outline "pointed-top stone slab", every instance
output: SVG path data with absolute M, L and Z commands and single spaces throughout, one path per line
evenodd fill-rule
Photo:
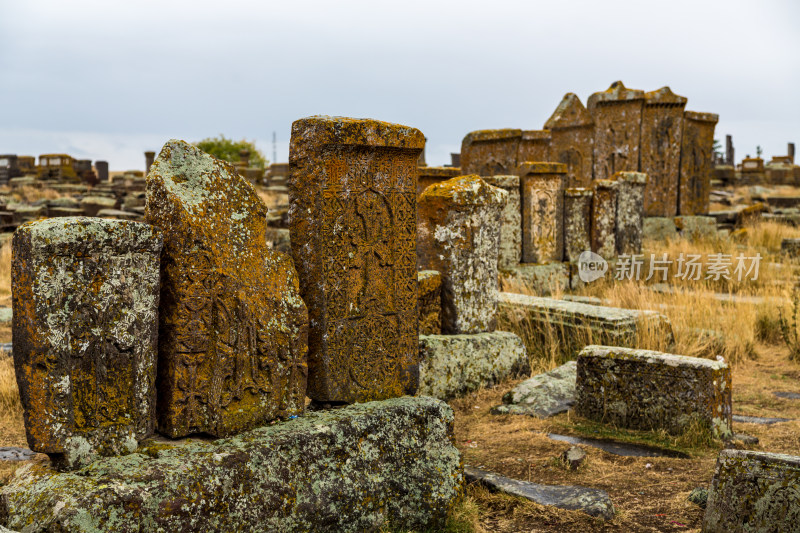
M 578 96 L 573 93 L 567 93 L 563 98 L 552 115 L 545 123 L 544 128 L 548 130 L 552 130 L 593 125 L 594 121 L 591 115 L 583 104 Z
M 636 89 L 629 89 L 625 87 L 622 81 L 614 81 L 606 91 L 593 93 L 589 98 L 587 102 L 587 108 L 591 113 L 598 104 L 615 102 L 641 100 L 645 95 L 644 91 Z

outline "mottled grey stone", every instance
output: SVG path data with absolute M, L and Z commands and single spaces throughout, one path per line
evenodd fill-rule
M 708 495 L 708 488 L 699 487 L 694 489 L 693 489 L 688 497 L 688 500 L 704 509 L 705 509 L 707 505 Z
M 499 269 L 509 268 L 518 265 L 522 259 L 522 221 L 521 214 L 520 181 L 519 176 L 511 175 L 507 176 L 500 175 L 496 176 L 489 176 L 482 178 L 491 185 L 503 189 L 508 193 L 508 199 L 502 212 L 501 219 L 498 265 Z
M 689 239 L 708 238 L 716 236 L 716 219 L 711 216 L 680 216 L 674 218 L 677 229 L 680 231 L 682 237 Z
M 485 387 L 491 386 L 508 377 L 522 374 L 530 371 L 524 343 L 517 335 L 508 332 L 496 331 L 489 333 L 450 335 L 420 335 L 420 383 L 418 394 L 444 399 L 449 399 Z
M 12 308 L 0 308 L 0 323 L 11 322 L 13 319 L 13 313 Z
M 582 252 L 591 249 L 591 211 L 593 191 L 583 188 L 567 188 L 564 195 L 564 260 L 570 262 L 576 262 Z
M 577 470 L 581 465 L 586 457 L 586 453 L 583 449 L 578 446 L 573 446 L 562 454 L 562 459 L 571 470 Z
M 505 283 L 524 287 L 540 295 L 546 295 L 563 292 L 569 290 L 569 264 L 558 262 L 541 264 L 522 264 L 500 271 L 500 279 Z
M 615 512 L 613 504 L 607 493 L 602 490 L 576 486 L 557 486 L 545 485 L 512 479 L 481 469 L 465 465 L 464 470 L 466 479 L 471 482 L 477 482 L 491 489 L 527 499 L 543 505 L 551 506 L 567 510 L 577 510 L 602 519 L 612 519 Z
M 37 453 L 27 448 L 17 447 L 0 447 L 0 461 L 25 461 L 33 458 Z
M 771 425 L 776 423 L 787 422 L 793 420 L 787 418 L 765 417 L 742 415 L 736 414 L 732 415 L 732 422 L 745 423 L 764 425 Z
M 800 399 L 800 393 L 784 391 L 773 391 L 773 394 L 777 397 L 785 399 L 790 399 L 795 400 Z
M 550 433 L 546 436 L 553 440 L 565 442 L 572 444 L 581 444 L 594 447 L 615 455 L 630 457 L 664 457 L 688 459 L 690 456 L 681 452 L 649 446 L 620 442 L 609 440 L 570 436 Z
M 166 531 L 278 531 L 283 532 L 333 531 L 350 532 L 376 531 L 387 522 L 399 530 L 436 530 L 443 525 L 447 512 L 461 490 L 463 475 L 459 453 L 452 443 L 453 412 L 444 402 L 428 397 L 405 397 L 310 413 L 293 420 L 250 430 L 234 437 L 212 441 L 196 439 L 149 441 L 133 455 L 102 459 L 75 473 L 59 474 L 40 462 L 24 466 L 0 492 L 0 523 L 32 533 L 60 531 L 74 533 Z
M 678 233 L 674 218 L 670 217 L 645 217 L 643 223 L 643 235 L 645 239 L 656 240 L 662 240 L 673 239 L 677 237 Z
M 574 405 L 575 399 L 576 361 L 569 362 L 545 373 L 534 376 L 524 381 L 503 396 L 503 405 L 497 406 L 492 409 L 492 414 L 517 414 L 528 415 L 543 418 L 555 415 L 567 411 Z
M 647 181 L 647 175 L 639 172 L 617 172 L 614 176 L 616 184 L 617 194 L 615 228 L 615 242 L 617 254 L 641 254 L 642 243 L 645 194 L 645 188 Z

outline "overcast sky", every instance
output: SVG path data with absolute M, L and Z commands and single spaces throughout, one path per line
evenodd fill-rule
M 268 159 L 273 160 L 272 133 L 277 133 L 277 159 L 287 161 L 291 121 L 314 114 L 369 117 L 417 127 L 428 137 L 427 164 L 446 164 L 466 133 L 474 130 L 507 127 L 540 129 L 566 92 L 575 92 L 585 104 L 590 93 L 603 90 L 618 78 L 631 88 L 653 90 L 665 85 L 688 99 L 687 109 L 720 114 L 716 138 L 732 134 L 738 160 L 762 146 L 765 157 L 785 154 L 787 141 L 800 142 L 800 3 L 796 0 L 652 2 L 648 0 L 446 1 L 285 1 L 71 0 L 0 0 L 0 153 L 35 154 L 64 151 L 76 157 L 108 160 L 112 170 L 144 168 L 144 150 L 157 150 L 172 137 L 193 141 L 216 135 L 253 140 Z

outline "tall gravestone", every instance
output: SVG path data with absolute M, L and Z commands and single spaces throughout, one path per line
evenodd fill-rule
M 95 168 L 97 175 L 98 181 L 101 183 L 105 183 L 109 181 L 109 167 L 107 161 L 95 161 Z
M 542 130 L 522 130 L 516 162 L 520 163 L 529 161 L 534 162 L 544 162 L 553 160 L 550 153 L 551 133 L 548 129 Z
M 593 179 L 609 179 L 618 171 L 639 171 L 639 153 L 644 91 L 627 89 L 620 80 L 612 84 L 607 91 L 592 94 L 589 98 L 587 107 L 594 121 Z
M 163 243 L 161 234 L 157 229 L 142 223 L 67 216 L 24 224 L 14 233 L 12 271 L 14 364 L 22 402 L 28 443 L 32 450 L 49 454 L 63 468 L 78 467 L 96 455 L 114 455 L 134 451 L 140 440 L 152 434 L 154 428 L 156 392 L 155 388 L 159 297 L 159 258 Z
M 788 155 L 791 159 L 792 163 L 794 163 L 795 155 L 795 144 L 790 142 L 787 147 L 787 153 Z
M 684 116 L 684 129 L 682 139 L 680 176 L 679 181 L 679 215 L 698 215 L 708 213 L 710 204 L 711 176 L 713 169 L 713 154 L 714 132 L 718 118 L 717 114 L 685 111 Z
M 591 211 L 593 194 L 591 190 L 583 188 L 566 188 L 564 196 L 564 260 L 570 262 L 577 262 L 581 253 L 591 249 Z
M 609 260 L 616 256 L 616 214 L 617 194 L 616 183 L 612 180 L 595 180 L 593 186 L 591 229 L 591 250 L 605 259 Z
M 476 174 L 452 179 L 427 188 L 420 197 L 418 228 L 418 263 L 420 269 L 440 271 L 442 278 L 442 332 L 446 334 L 472 334 L 493 331 L 496 326 L 498 283 L 498 257 L 502 211 L 508 199 L 508 193 L 487 183 Z
M 416 221 L 416 188 L 417 160 L 424 145 L 424 137 L 418 129 L 374 120 L 333 117 L 309 117 L 293 122 L 290 150 L 290 225 L 292 253 L 300 278 L 301 293 L 309 308 L 311 326 L 309 336 L 309 397 L 317 401 L 354 402 L 384 399 L 414 393 L 418 382 L 418 351 Z
M 592 165 L 594 137 L 594 121 L 591 115 L 574 93 L 567 93 L 543 127 L 551 131 L 551 140 L 550 155 L 553 160 L 567 165 L 567 187 L 589 187 L 592 180 Z
M 678 187 L 680 168 L 680 160 L 684 110 L 687 98 L 673 94 L 669 87 L 662 88 L 645 94 L 641 131 L 641 158 L 640 171 L 648 175 L 648 182 L 645 190 L 644 205 L 644 213 L 648 216 L 676 216 L 678 209 Z
M 522 218 L 522 247 L 523 263 L 543 263 L 553 261 L 561 261 L 563 256 L 563 196 L 565 187 L 566 165 L 559 163 L 535 163 L 527 162 L 520 165 L 518 170 L 521 186 Z
M 614 175 L 617 192 L 615 230 L 615 246 L 618 254 L 640 254 L 642 247 L 644 208 L 648 179 L 646 174 L 638 172 L 619 172 Z
M 522 228 L 520 182 L 519 176 L 510 175 L 508 176 L 492 176 L 483 178 L 488 184 L 505 190 L 508 194 L 508 199 L 503 210 L 500 232 L 500 244 L 498 260 L 498 268 L 503 269 L 508 269 L 518 265 L 522 260 Z
M 726 141 L 725 164 L 731 166 L 735 165 L 735 160 L 734 149 L 732 141 L 732 135 L 726 135 Z M 790 146 L 793 150 L 793 146 L 790 142 Z M 793 156 L 793 152 L 791 155 Z
M 266 248 L 266 207 L 251 185 L 228 163 L 220 161 L 183 141 L 171 140 L 165 145 L 148 173 L 145 220 L 164 231 L 159 338 L 158 385 L 158 431 L 173 438 L 201 432 L 216 436 L 232 435 L 276 418 L 300 414 L 304 409 L 307 372 L 306 365 L 308 314 L 299 293 L 297 275 L 289 257 Z
M 145 153 L 144 151 L 145 159 L 145 175 L 147 175 L 148 174 L 153 163 L 155 158 L 155 152 L 153 151 L 146 151 Z
M 522 136 L 522 131 L 518 129 L 501 129 L 497 130 L 481 130 L 469 133 L 463 138 L 460 158 L 461 170 L 464 175 L 475 174 L 482 176 L 503 175 L 513 174 L 517 165 L 517 157 Z

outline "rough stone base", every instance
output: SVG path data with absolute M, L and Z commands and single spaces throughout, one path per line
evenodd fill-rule
M 476 390 L 481 387 L 492 386 L 504 378 L 529 372 L 530 368 L 524 344 L 521 338 L 512 333 L 496 331 L 491 333 L 452 335 L 436 335 L 420 336 L 420 382 L 418 394 L 444 399 L 449 399 Z
M 500 270 L 500 279 L 502 284 L 512 284 L 518 286 L 523 286 L 529 290 L 543 296 L 566 291 L 570 288 L 570 272 L 568 263 L 555 262 L 540 264 L 520 264 L 512 268 Z
M 565 364 L 545 373 L 534 376 L 520 383 L 503 397 L 503 405 L 494 407 L 491 412 L 495 414 L 520 414 L 544 418 L 568 411 L 575 404 L 576 361 L 570 361 Z
M 386 523 L 399 530 L 438 527 L 460 491 L 463 477 L 459 451 L 452 444 L 453 413 L 447 404 L 432 398 L 405 397 L 306 414 L 297 419 L 255 429 L 231 438 L 209 441 L 190 439 L 152 442 L 129 456 L 101 459 L 73 473 L 57 473 L 44 461 L 21 468 L 0 494 L 0 525 L 28 532 L 85 532 L 112 531 L 120 533 L 199 531 L 220 532 L 253 531 L 305 532 L 310 531 L 375 531 Z

